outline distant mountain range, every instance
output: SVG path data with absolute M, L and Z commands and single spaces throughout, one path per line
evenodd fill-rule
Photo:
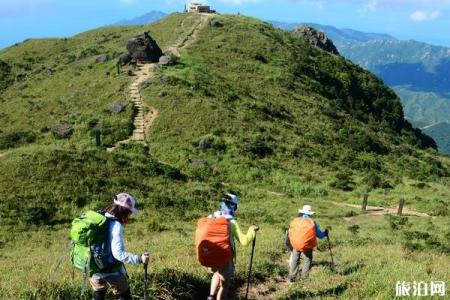
M 300 26 L 304 25 L 308 25 L 326 33 L 333 41 L 336 44 L 350 41 L 365 42 L 373 40 L 396 40 L 396 38 L 388 34 L 372 33 L 363 32 L 351 29 L 339 29 L 335 27 L 327 25 L 323 25 L 315 23 L 289 23 L 274 21 L 269 21 L 273 26 L 287 30 L 292 30 Z
M 150 12 L 138 17 L 130 19 L 125 19 L 118 22 L 112 25 L 126 26 L 141 25 L 149 24 L 157 21 L 169 15 L 165 13 L 160 11 L 152 11 Z
M 441 152 L 450 154 L 450 48 L 435 46 L 412 40 L 399 40 L 392 36 L 385 34 L 363 32 L 350 29 L 339 29 L 332 26 L 309 23 L 286 23 L 274 21 L 269 21 L 275 26 L 287 30 L 291 30 L 302 25 L 309 25 L 326 33 L 330 38 L 343 56 L 371 71 L 383 79 L 385 83 L 395 90 L 401 98 L 406 118 L 415 126 L 421 128 L 425 127 L 424 131 L 435 139 Z

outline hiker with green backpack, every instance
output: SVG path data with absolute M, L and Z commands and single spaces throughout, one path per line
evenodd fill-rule
M 87 276 L 94 291 L 93 300 L 104 300 L 109 287 L 117 299 L 126 300 L 131 300 L 131 295 L 124 263 L 135 265 L 148 263 L 149 257 L 148 253 L 145 253 L 140 256 L 126 252 L 123 239 L 123 233 L 124 227 L 128 222 L 130 216 L 137 213 L 135 206 L 136 202 L 135 198 L 130 195 L 125 193 L 120 193 L 114 198 L 113 203 L 106 208 L 105 212 L 101 213 L 90 211 L 84 213 L 81 217 L 74 220 L 72 224 L 71 235 L 74 246 L 72 253 L 72 262 L 75 267 L 83 271 L 83 291 L 84 289 Z
M 256 225 L 251 225 L 246 234 L 242 233 L 239 226 L 234 217 L 240 199 L 235 195 L 226 193 L 221 204 L 220 210 L 205 218 L 201 218 L 197 223 L 196 236 L 196 245 L 197 257 L 199 261 L 203 266 L 208 267 L 209 271 L 213 274 L 210 289 L 210 294 L 206 300 L 224 299 L 228 299 L 228 287 L 235 270 L 235 260 L 236 253 L 234 239 L 238 240 L 240 244 L 245 246 L 251 243 L 255 239 L 256 233 L 260 228 Z

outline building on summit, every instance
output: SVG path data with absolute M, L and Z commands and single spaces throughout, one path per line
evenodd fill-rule
M 203 4 L 199 3 L 189 3 L 189 5 L 188 12 L 195 13 L 213 13 L 216 11 L 211 10 L 210 6 L 208 5 Z

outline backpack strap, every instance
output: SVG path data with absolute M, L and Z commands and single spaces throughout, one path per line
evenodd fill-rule
M 81 295 L 83 296 L 85 293 L 86 289 L 86 285 L 88 273 L 88 267 L 90 264 L 90 256 L 92 255 L 89 255 L 85 262 L 83 270 L 83 277 L 82 286 Z
M 230 242 L 229 240 L 232 249 L 233 257 L 233 261 L 236 266 L 237 260 L 237 254 L 236 247 L 234 242 L 234 238 L 232 232 L 232 222 L 235 220 L 232 218 L 228 219 L 227 217 L 229 228 L 229 232 L 230 232 L 229 236 L 230 238 Z

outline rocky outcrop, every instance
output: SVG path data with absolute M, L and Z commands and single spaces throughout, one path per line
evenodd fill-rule
M 164 66 L 168 66 L 173 64 L 173 60 L 172 60 L 171 56 L 166 55 L 159 57 L 159 65 Z
M 156 42 L 148 33 L 149 32 L 144 32 L 144 33 L 132 39 L 128 40 L 126 47 L 131 56 L 132 59 L 139 60 L 142 62 L 151 62 L 155 63 L 159 62 L 159 57 L 163 56 L 163 52 Z
M 56 125 L 52 128 L 52 132 L 56 139 L 62 139 L 70 137 L 72 134 L 74 129 L 73 126 L 67 123 L 61 123 Z
M 302 39 L 307 40 L 310 44 L 323 50 L 334 54 L 339 55 L 339 53 L 337 49 L 333 43 L 332 40 L 327 37 L 323 32 L 319 31 L 312 27 L 304 25 L 294 30 L 295 35 Z
M 211 27 L 220 28 L 224 26 L 223 23 L 218 20 L 212 20 L 210 23 L 210 25 Z
M 130 63 L 132 58 L 130 53 L 123 53 L 119 58 L 119 62 L 117 62 L 121 65 L 125 65 L 129 63 Z
M 110 106 L 109 111 L 114 114 L 118 114 L 124 111 L 127 105 L 124 103 L 114 103 Z
M 103 54 L 96 56 L 95 61 L 97 63 L 104 63 L 108 60 L 108 56 L 106 54 Z

